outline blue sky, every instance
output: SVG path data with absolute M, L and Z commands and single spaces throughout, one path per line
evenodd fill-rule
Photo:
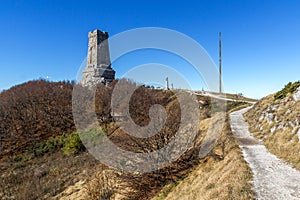
M 87 53 L 87 33 L 97 28 L 108 32 L 112 36 L 128 29 L 144 27 L 162 27 L 175 30 L 184 33 L 198 42 L 203 46 L 217 64 L 218 60 L 218 32 L 222 31 L 223 41 L 223 78 L 225 91 L 232 93 L 238 92 L 250 97 L 259 98 L 282 88 L 287 82 L 300 80 L 300 1 L 296 0 L 234 0 L 227 0 L 169 1 L 165 0 L 137 1 L 107 1 L 42 0 L 38 1 L 28 0 L 1 0 L 0 13 L 0 90 L 7 89 L 12 86 L 32 79 L 47 78 L 54 81 L 75 79 L 78 70 Z M 130 69 L 130 66 L 119 62 L 115 68 L 118 77 Z M 202 82 L 191 76 L 190 80 L 193 89 L 198 89 L 204 87 Z

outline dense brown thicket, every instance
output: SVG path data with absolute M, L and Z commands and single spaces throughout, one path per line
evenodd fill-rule
M 0 158 L 9 153 L 17 152 L 27 146 L 33 146 L 41 141 L 54 136 L 72 132 L 76 129 L 75 128 L 72 112 L 72 92 L 74 84 L 67 82 L 50 82 L 42 80 L 28 82 L 14 87 L 0 94 L 0 139 L 1 149 Z M 138 86 L 134 83 L 127 80 L 119 80 L 122 82 L 121 86 L 123 93 L 115 94 L 114 98 L 121 98 L 117 103 L 117 107 L 121 108 L 128 106 L 126 101 L 123 101 L 124 96 L 130 99 L 129 103 L 130 116 L 137 125 L 144 126 L 149 123 L 149 108 L 156 103 L 166 107 L 171 100 L 172 92 L 159 91 L 146 88 L 143 86 Z M 108 87 L 102 85 L 98 85 L 95 98 L 88 90 L 77 85 L 77 97 L 80 102 L 79 110 L 77 109 L 79 119 L 76 123 L 87 123 L 89 114 L 95 112 L 92 105 L 95 105 L 97 117 L 101 125 L 105 125 L 110 123 L 114 120 L 111 114 L 111 98 L 115 83 L 114 82 Z M 168 116 L 167 120 L 168 128 L 176 130 L 178 124 L 178 119 L 176 123 L 176 118 L 179 114 L 175 109 L 176 115 Z M 131 88 L 137 89 L 131 97 L 125 92 Z M 171 104 L 171 109 L 175 106 Z
M 118 129 L 118 124 L 110 123 L 112 131 L 108 130 L 108 134 L 111 140 L 113 141 L 122 148 L 129 151 L 142 153 L 143 152 L 148 152 L 159 149 L 166 145 L 175 134 L 178 130 L 180 123 L 180 107 L 178 102 L 173 92 L 171 91 L 159 90 L 155 90 L 147 88 L 143 86 L 137 86 L 133 83 L 129 82 L 124 82 L 121 87 L 135 87 L 136 89 L 132 95 L 124 98 L 117 103 L 117 107 L 124 107 L 128 106 L 129 110 L 130 117 L 135 124 L 132 126 L 137 125 L 141 127 L 145 127 L 151 123 L 150 114 L 150 108 L 155 105 L 161 105 L 165 111 L 165 119 L 163 119 L 163 115 L 160 111 L 155 112 L 152 119 L 154 124 L 162 124 L 162 127 L 158 126 L 155 126 L 150 129 L 149 135 L 153 135 L 151 137 L 141 138 L 136 137 L 132 136 L 132 133 L 126 133 L 123 131 Z M 126 105 L 126 102 L 129 102 L 129 105 Z M 128 98 L 128 101 L 124 100 L 124 99 Z M 135 131 L 133 126 L 132 130 Z
M 29 145 L 34 145 L 38 142 L 50 136 L 60 135 L 64 133 L 69 133 L 75 130 L 72 114 L 72 91 L 73 85 L 69 82 L 50 82 L 43 80 L 39 80 L 35 81 L 31 81 L 14 87 L 8 90 L 4 91 L 0 94 L 0 140 L 1 144 L 0 148 L 0 158 L 6 154 L 12 153 Z
M 0 140 L 1 144 L 0 159 L 4 156 L 9 153 L 19 152 L 26 147 L 33 147 L 42 140 L 66 133 L 67 134 L 75 131 L 74 119 L 77 125 L 88 125 L 84 128 L 89 128 L 90 117 L 96 113 L 99 124 L 105 131 L 110 140 L 124 150 L 140 153 L 145 153 L 157 150 L 168 144 L 173 137 L 178 131 L 181 121 L 181 106 L 186 106 L 192 118 L 197 109 L 189 109 L 188 102 L 185 102 L 180 106 L 174 91 L 160 90 L 155 90 L 144 86 L 140 86 L 128 80 L 123 80 L 115 81 L 107 87 L 103 85 L 98 85 L 95 94 L 86 88 L 67 82 L 49 82 L 42 80 L 28 82 L 5 91 L 0 94 Z M 172 163 L 169 167 L 142 175 L 138 175 L 134 173 L 128 173 L 122 174 L 122 179 L 138 192 L 133 195 L 134 199 L 144 199 L 151 196 L 167 183 L 174 181 L 184 176 L 191 168 L 197 164 L 199 160 L 198 155 L 199 147 L 196 143 L 192 143 L 185 154 L 182 155 L 176 162 Z M 166 117 L 163 128 L 152 129 L 156 132 L 150 138 L 139 138 L 126 133 L 120 129 L 117 118 L 123 115 L 114 111 L 121 110 L 128 107 L 130 116 L 134 123 L 142 127 L 147 125 L 151 122 L 150 117 L 150 109 L 154 104 L 159 104 L 165 109 Z M 200 109 L 200 118 L 204 119 L 212 116 L 214 110 L 220 110 L 215 103 L 213 107 L 211 100 L 207 97 L 198 97 L 198 101 Z M 191 139 L 184 137 L 189 130 L 188 126 L 184 130 L 185 134 L 179 139 L 186 140 Z M 76 87 L 76 99 L 72 102 L 72 97 L 74 98 L 73 87 Z M 166 155 L 158 155 L 157 160 L 164 160 Z M 162 113 L 157 112 L 158 120 L 161 120 Z M 115 104 L 116 108 L 112 109 L 111 102 L 111 98 Z M 178 91 L 183 95 L 189 95 L 182 91 Z M 73 119 L 73 111 L 78 116 Z M 198 131 L 198 137 L 201 137 L 202 132 Z M 179 149 L 174 145 L 174 152 Z M 192 124 L 192 126 L 197 128 L 198 124 Z M 134 90 L 132 95 L 127 91 Z M 72 103 L 76 109 L 72 111 Z M 118 155 L 112 155 L 113 158 Z
M 111 86 L 117 91 L 119 86 L 120 91 L 116 94 L 112 96 L 112 90 L 103 89 L 98 87 L 98 91 L 96 96 L 101 94 L 101 98 L 96 98 L 96 108 L 99 119 L 99 114 L 108 113 L 117 113 L 111 112 L 111 105 L 103 100 L 113 98 L 116 103 L 117 110 L 122 110 L 128 106 L 130 117 L 136 124 L 142 127 L 147 126 L 150 122 L 150 108 L 154 105 L 159 104 L 165 109 L 166 117 L 164 125 L 162 129 L 151 129 L 155 132 L 153 136 L 145 138 L 139 138 L 127 133 L 119 127 L 120 123 L 110 120 L 103 120 L 101 125 L 105 126 L 107 137 L 117 145 L 124 150 L 139 153 L 147 153 L 155 151 L 162 148 L 170 142 L 178 132 L 181 121 L 181 106 L 186 106 L 191 118 L 191 123 L 195 122 L 192 119 L 198 110 L 188 106 L 188 101 L 180 105 L 174 91 L 160 90 L 155 90 L 142 86 L 138 86 L 129 81 L 120 80 L 124 82 L 120 85 Z M 116 190 L 130 199 L 148 199 L 161 189 L 167 183 L 173 182 L 183 177 L 199 162 L 199 145 L 195 141 L 190 144 L 187 150 L 178 160 L 167 167 L 156 171 L 143 174 L 129 173 L 122 173 L 119 177 L 125 185 Z M 199 99 L 195 99 L 197 105 L 201 107 L 199 115 L 201 119 L 209 118 L 213 113 L 211 111 L 211 102 L 209 98 L 205 97 L 199 97 Z M 157 162 L 167 160 L 168 154 L 163 153 L 156 156 Z M 109 156 L 113 159 L 121 159 L 118 156 L 108 152 Z M 98 190 L 99 185 L 89 187 L 90 191 Z M 179 151 L 181 147 L 173 146 L 170 151 Z M 197 130 L 197 138 L 202 137 L 204 133 Z M 186 127 L 183 137 L 189 134 L 186 133 L 191 130 Z M 176 91 L 183 95 L 191 96 L 183 91 Z M 193 138 L 185 138 L 179 138 L 184 141 L 189 139 L 193 140 Z M 105 119 L 113 118 L 113 116 L 102 117 Z M 130 163 L 125 161 L 124 165 L 128 166 Z M 163 116 L 158 111 L 156 116 Z M 131 96 L 130 92 L 133 88 L 135 89 Z M 114 177 L 107 175 L 111 180 Z M 192 125 L 197 128 L 197 123 Z M 105 94 L 100 92 L 106 90 Z M 138 158 L 136 161 L 139 162 Z

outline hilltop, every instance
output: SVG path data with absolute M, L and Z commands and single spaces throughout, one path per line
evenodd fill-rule
M 38 80 L 36 81 L 30 81 L 20 85 L 15 86 L 10 89 L 0 93 L 0 139 L 1 143 L 0 160 L 1 160 L 7 155 L 12 156 L 19 151 L 23 151 L 30 146 L 34 146 L 50 137 L 73 133 L 75 129 L 72 113 L 72 92 L 73 86 L 71 82 L 61 81 L 63 82 L 50 82 L 43 80 Z

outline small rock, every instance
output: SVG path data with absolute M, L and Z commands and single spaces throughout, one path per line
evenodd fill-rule
M 276 131 L 276 127 L 274 126 L 270 129 L 271 133 L 274 133 Z

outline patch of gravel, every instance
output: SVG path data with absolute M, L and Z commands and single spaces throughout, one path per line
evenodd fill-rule
M 257 199 L 269 199 L 276 200 L 289 199 L 293 200 L 296 199 L 300 200 L 300 172 L 292 167 L 269 152 L 264 145 L 261 144 L 261 142 L 255 139 L 248 130 L 248 124 L 244 120 L 243 115 L 250 107 L 234 112 L 230 114 L 231 127 L 233 132 L 236 137 L 240 142 L 240 148 L 242 149 L 245 160 L 248 162 L 251 169 L 254 175 L 254 189 L 257 194 Z M 251 142 L 244 142 L 246 141 L 253 141 Z

